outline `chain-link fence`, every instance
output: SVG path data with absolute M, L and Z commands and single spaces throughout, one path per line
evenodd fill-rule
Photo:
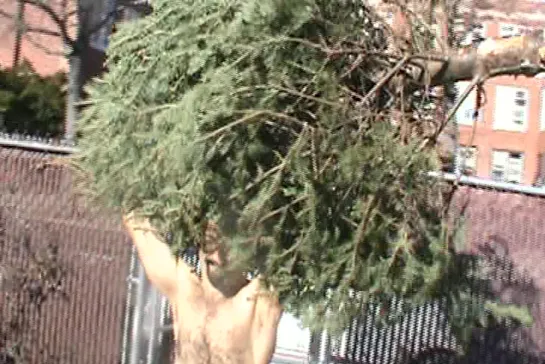
M 0 363 L 64 363 L 147 364 L 166 363 L 173 350 L 169 312 L 166 302 L 148 283 L 140 266 L 131 251 L 131 246 L 120 225 L 119 217 L 86 205 L 73 188 L 71 175 L 58 155 L 31 152 L 18 148 L 0 148 L 0 318 Z M 504 189 L 464 186 L 457 190 L 452 209 L 462 216 L 465 249 L 468 253 L 482 255 L 489 264 L 489 278 L 494 292 L 506 301 L 530 306 L 535 322 L 531 328 L 497 327 L 476 332 L 467 354 L 461 358 L 455 354 L 458 347 L 440 302 L 433 302 L 408 312 L 403 318 L 388 326 L 380 326 L 367 314 L 351 324 L 340 338 L 332 338 L 326 333 L 313 334 L 299 327 L 297 320 L 285 313 L 280 325 L 274 363 L 461 363 L 545 363 L 545 228 L 541 220 L 545 213 L 545 198 Z M 195 253 L 187 256 L 195 264 Z
M 73 189 L 71 175 L 57 156 L 14 149 L 2 148 L 0 154 L 0 363 L 35 363 L 76 364 L 118 363 L 121 357 L 123 320 L 126 312 L 127 275 L 129 268 L 131 246 L 121 227 L 119 218 L 86 206 Z

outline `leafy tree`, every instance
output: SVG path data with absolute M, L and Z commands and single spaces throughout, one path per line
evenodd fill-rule
M 65 75 L 61 73 L 45 77 L 36 74 L 28 63 L 24 63 L 16 68 L 0 70 L 0 130 L 9 133 L 22 133 L 44 137 L 61 137 L 64 129 L 65 96 L 63 90 L 65 83 Z
M 276 286 L 287 309 L 309 319 L 307 325 L 339 328 L 361 311 L 361 305 L 374 301 L 386 307 L 393 296 L 402 296 L 408 305 L 447 296 L 453 320 L 470 326 L 478 319 L 494 319 L 492 305 L 482 302 L 476 310 L 457 310 L 467 297 L 468 282 L 452 246 L 453 232 L 445 222 L 448 200 L 445 187 L 425 173 L 440 168 L 434 145 L 447 119 L 437 119 L 433 106 L 439 103 L 429 88 L 464 79 L 482 80 L 489 75 L 475 72 L 484 59 L 474 52 L 463 56 L 438 54 L 430 27 L 422 23 L 417 12 L 411 22 L 411 47 L 396 46 L 395 34 L 374 10 L 361 1 L 333 0 L 198 0 L 156 1 L 153 15 L 118 28 L 108 52 L 108 73 L 89 89 L 91 103 L 81 121 L 81 153 L 76 160 L 88 192 L 114 208 L 139 211 L 164 233 L 171 232 L 173 249 L 180 251 L 202 240 L 202 223 L 210 219 L 218 224 L 238 264 L 250 271 L 259 271 Z M 517 312 L 504 309 L 499 316 L 512 316 Z

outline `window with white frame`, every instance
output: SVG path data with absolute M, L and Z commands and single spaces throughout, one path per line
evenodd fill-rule
M 474 116 L 475 112 L 476 98 L 476 91 L 477 90 L 473 89 L 465 100 L 463 100 L 459 108 L 456 113 L 456 120 L 459 125 L 473 125 Z M 466 90 L 470 83 L 470 82 L 464 81 L 456 82 L 457 94 L 458 98 Z M 477 121 L 482 121 L 483 115 L 483 109 L 481 108 L 477 117 Z
M 466 30 L 466 25 L 464 19 L 458 17 L 453 19 L 453 31 L 459 33 L 465 32 Z
M 473 31 L 476 38 L 482 39 L 486 39 L 488 30 L 487 27 L 487 23 L 482 23 L 484 24 L 478 24 Z
M 502 23 L 499 28 L 499 36 L 503 38 L 507 38 L 521 35 L 521 28 L 518 26 L 514 24 Z
M 492 163 L 491 176 L 493 180 L 504 182 L 516 183 L 520 183 L 522 182 L 524 167 L 524 154 L 520 152 L 494 150 L 492 154 Z
M 487 38 L 487 28 L 486 23 L 482 24 L 478 24 L 468 31 L 462 33 L 466 33 L 465 34 L 460 41 L 460 45 L 463 46 L 478 45 Z
M 477 167 L 477 147 L 460 146 L 458 149 L 458 153 L 457 160 L 459 164 L 461 170 L 463 174 L 468 175 L 475 175 Z
M 497 86 L 496 89 L 495 112 L 493 127 L 496 130 L 500 130 L 520 132 L 524 132 L 527 130 L 529 107 L 529 94 L 528 89 L 508 86 Z
M 541 131 L 545 131 L 545 88 L 542 88 L 540 94 L 540 129 Z

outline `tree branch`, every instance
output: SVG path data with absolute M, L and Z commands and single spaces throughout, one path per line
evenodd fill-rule
M 34 27 L 32 27 L 25 25 L 23 27 L 25 33 L 36 33 L 49 36 L 56 37 L 62 37 L 62 34 L 56 31 L 54 31 L 49 29 Z
M 64 52 L 60 51 L 54 51 L 50 49 L 50 47 L 44 45 L 40 42 L 33 39 L 32 36 L 28 35 L 27 36 L 26 38 L 28 42 L 41 51 L 50 56 L 65 56 Z
M 53 22 L 55 23 L 59 30 L 60 36 L 62 38 L 63 42 L 67 44 L 72 47 L 75 45 L 75 41 L 70 37 L 66 23 L 62 19 L 56 12 L 53 8 L 43 1 L 37 0 L 21 0 L 28 4 L 34 6 L 46 13 Z
M 336 58 L 343 55 L 358 55 L 382 57 L 386 59 L 402 61 L 402 65 L 410 65 L 414 68 L 404 71 L 412 77 L 413 87 L 418 88 L 425 86 L 439 86 L 447 83 L 461 81 L 472 81 L 476 76 L 494 77 L 502 75 L 522 75 L 530 77 L 545 71 L 541 66 L 545 64 L 545 43 L 532 36 L 524 35 L 523 36 L 485 42 L 479 48 L 468 50 L 465 54 L 455 53 L 446 55 L 440 54 L 417 54 L 406 56 L 407 60 L 403 61 L 402 56 L 380 52 L 367 52 L 364 47 L 357 46 L 350 48 L 334 48 L 296 38 L 284 38 L 267 41 L 287 41 L 296 42 L 321 51 L 331 58 Z M 389 72 L 387 77 L 379 82 L 382 86 L 390 80 L 396 72 Z M 521 66 L 522 60 L 529 60 L 532 65 Z M 397 72 L 399 63 L 395 68 Z
M 16 17 L 15 15 L 7 12 L 1 9 L 0 10 L 0 16 L 12 19 Z
M 437 86 L 452 82 L 473 80 L 478 77 L 490 78 L 505 75 L 521 75 L 532 77 L 544 71 L 545 55 L 545 45 L 528 36 L 523 36 L 509 39 L 493 41 L 478 48 L 470 51 L 466 54 L 454 54 L 447 57 L 443 60 L 428 60 L 422 59 L 412 62 L 420 66 L 420 70 L 415 70 L 412 75 L 418 86 L 426 85 L 426 77 L 429 81 L 428 86 Z M 522 64 L 528 60 L 531 64 Z
M 55 10 L 51 5 L 41 0 L 22 0 L 24 3 L 37 8 L 46 14 L 55 24 L 56 30 L 50 29 L 43 27 L 31 25 L 25 23 L 16 25 L 23 27 L 25 33 L 32 33 L 41 34 L 49 36 L 61 38 L 64 43 L 74 49 L 78 40 L 70 36 L 69 31 L 73 26 L 80 27 L 80 31 L 84 32 L 86 38 L 99 30 L 115 18 L 119 10 L 119 7 L 111 11 L 100 21 L 95 24 L 91 24 L 85 27 L 85 20 L 81 18 L 78 24 L 73 24 L 67 20 L 77 14 L 77 10 L 70 11 L 65 14 Z M 50 55 L 60 55 L 64 53 L 58 52 L 49 50 L 46 45 L 41 44 L 35 39 L 29 39 L 30 43 Z M 0 17 L 11 19 L 15 19 L 15 15 L 4 10 L 0 9 Z

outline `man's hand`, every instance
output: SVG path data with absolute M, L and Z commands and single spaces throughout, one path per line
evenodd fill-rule
M 156 233 L 156 231 L 151 225 L 148 219 L 136 216 L 133 211 L 129 213 L 124 215 L 123 218 L 123 223 L 128 232 L 132 235 L 138 230 L 147 232 L 151 232 Z

